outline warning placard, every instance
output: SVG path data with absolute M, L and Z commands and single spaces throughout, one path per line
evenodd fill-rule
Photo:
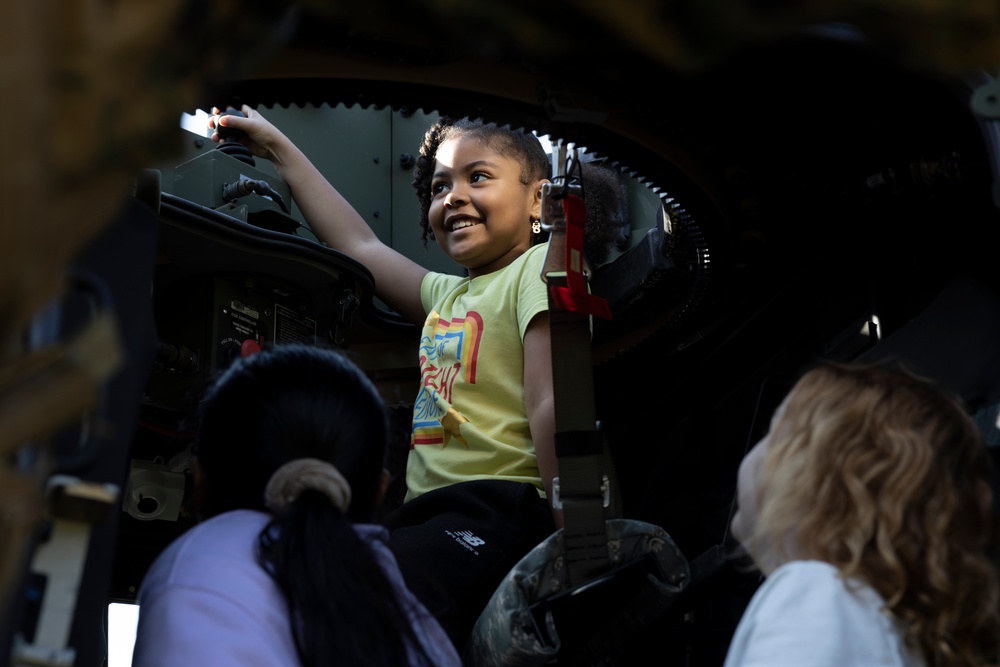
M 274 340 L 279 343 L 288 342 L 315 342 L 317 330 L 317 324 L 315 320 L 280 304 L 275 304 L 275 323 Z

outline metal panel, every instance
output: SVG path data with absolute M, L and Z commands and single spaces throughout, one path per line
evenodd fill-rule
M 390 167 L 389 162 L 391 113 L 389 109 L 375 109 L 347 108 L 342 105 L 331 107 L 324 104 L 320 106 L 259 107 L 260 112 L 292 140 L 345 198 L 349 201 L 382 240 L 387 243 L 391 242 L 392 202 L 390 191 Z M 272 165 L 265 160 L 257 160 L 258 168 L 275 173 Z M 296 205 L 292 207 L 292 216 L 305 221 Z
M 461 275 L 465 270 L 448 257 L 433 240 L 429 240 L 425 250 L 420 237 L 419 212 L 416 192 L 412 186 L 413 170 L 403 165 L 403 155 L 417 157 L 426 130 L 439 118 L 437 114 L 418 110 L 414 112 L 405 111 L 393 113 L 392 134 L 393 151 L 392 156 L 393 235 L 392 244 L 394 248 L 409 258 L 431 270 Z

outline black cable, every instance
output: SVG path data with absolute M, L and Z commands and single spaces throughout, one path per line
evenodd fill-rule
M 258 194 L 260 196 L 270 198 L 276 202 L 284 213 L 288 214 L 290 213 L 281 195 L 271 188 L 267 182 L 262 180 L 246 179 L 242 179 L 233 183 L 224 185 L 222 195 L 224 200 L 228 202 L 232 202 L 242 197 L 252 193 Z

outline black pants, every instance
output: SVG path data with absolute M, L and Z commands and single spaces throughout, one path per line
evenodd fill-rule
M 437 618 L 460 651 L 480 614 L 500 582 L 521 557 L 556 530 L 548 504 L 532 484 L 495 480 L 481 480 L 459 483 L 421 495 L 387 515 L 382 522 L 391 530 L 390 545 L 410 589 Z

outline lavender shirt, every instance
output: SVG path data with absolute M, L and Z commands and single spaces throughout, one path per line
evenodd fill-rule
M 133 664 L 137 667 L 212 665 L 218 667 L 296 665 L 300 664 L 291 634 L 285 599 L 276 585 L 254 558 L 257 537 L 269 520 L 268 514 L 240 509 L 211 518 L 185 532 L 158 557 L 146 575 L 139 594 L 140 610 Z M 355 531 L 368 543 L 407 612 L 418 640 L 435 666 L 461 666 L 458 654 L 439 624 L 405 586 L 397 564 L 387 546 L 387 529 L 374 524 L 355 524 Z M 410 666 L 426 664 L 411 654 Z

